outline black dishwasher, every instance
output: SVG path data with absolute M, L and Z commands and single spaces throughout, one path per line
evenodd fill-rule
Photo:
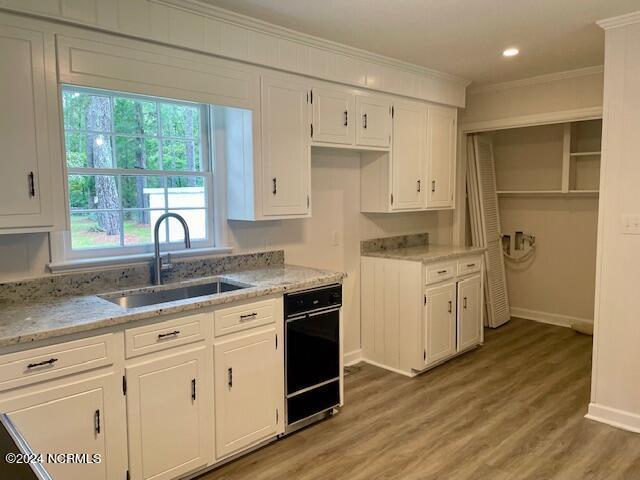
M 340 311 L 342 299 L 342 285 L 330 285 L 330 286 L 297 292 L 285 295 L 285 338 L 286 364 L 285 373 L 287 433 L 323 417 L 340 403 Z

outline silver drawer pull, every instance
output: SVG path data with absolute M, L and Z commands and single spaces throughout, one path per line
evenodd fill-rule
M 240 316 L 240 319 L 241 321 L 255 318 L 258 314 L 255 312 L 254 312 L 250 314 L 245 314 Z
M 436 273 L 441 274 L 447 273 L 447 270 L 441 270 Z
M 44 366 L 52 365 L 59 360 L 56 358 L 51 358 L 51 359 L 44 361 L 36 363 L 31 363 L 27 365 L 27 369 L 31 369 Z
M 477 265 L 474 263 L 470 264 L 465 265 L 470 268 L 470 267 L 474 267 Z
M 158 334 L 158 339 L 162 339 L 164 338 L 176 336 L 180 334 L 180 332 L 179 330 L 175 330 L 175 331 L 167 333 L 162 334 Z

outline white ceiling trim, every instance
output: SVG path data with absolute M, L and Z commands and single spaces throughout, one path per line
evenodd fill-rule
M 640 11 L 635 12 L 619 16 L 601 20 L 596 23 L 602 28 L 606 30 L 610 29 L 624 26 L 637 23 L 640 23 Z
M 602 74 L 604 71 L 604 65 L 597 65 L 573 70 L 558 72 L 516 80 L 472 87 L 467 90 L 467 94 L 470 95 L 481 93 L 506 90 L 521 87 L 547 83 L 567 79 Z
M 444 72 L 439 71 L 353 47 L 303 33 L 279 26 L 195 0 L 148 0 L 152 2 L 192 12 L 231 24 L 299 43 L 310 46 L 355 57 L 360 59 L 422 75 L 442 79 L 462 85 L 466 87 L 470 84 L 470 80 Z

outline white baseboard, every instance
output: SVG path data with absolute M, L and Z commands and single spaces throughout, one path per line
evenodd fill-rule
M 585 416 L 585 418 L 607 424 L 611 426 L 636 433 L 640 433 L 640 415 L 594 403 L 589 404 L 588 412 Z
M 569 328 L 573 328 L 574 326 L 581 327 L 583 331 L 586 326 L 594 324 L 592 320 L 576 317 L 552 313 L 532 310 L 518 307 L 511 307 L 511 316 L 535 321 L 548 324 Z
M 344 366 L 351 366 L 356 364 L 362 361 L 362 349 L 358 349 L 344 354 Z

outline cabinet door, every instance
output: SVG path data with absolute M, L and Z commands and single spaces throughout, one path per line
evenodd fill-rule
M 126 467 L 122 461 L 126 447 L 124 439 L 117 436 L 118 429 L 113 427 L 113 422 L 125 422 L 112 408 L 117 392 L 117 384 L 114 373 L 90 380 L 46 389 L 24 396 L 16 397 L 0 405 L 0 409 L 6 413 L 26 440 L 34 453 L 40 453 L 46 456 L 47 453 L 75 453 L 88 455 L 88 463 L 57 463 L 45 462 L 44 466 L 54 480 L 75 479 L 101 479 L 124 478 Z M 94 455 L 100 455 L 101 463 L 91 463 Z
M 201 347 L 190 351 L 153 360 L 126 368 L 128 437 L 129 441 L 129 463 L 132 480 L 152 479 L 156 480 L 177 478 L 206 464 L 210 447 L 210 416 L 205 413 L 212 407 L 204 374 L 205 358 L 205 348 Z
M 309 211 L 310 137 L 309 104 L 307 103 L 308 91 L 305 85 L 292 80 L 279 80 L 262 77 L 262 139 L 263 185 L 263 214 L 267 216 L 292 215 L 306 215 Z
M 0 163 L 0 228 L 43 227 L 52 225 L 50 186 L 46 84 L 45 79 L 45 39 L 43 33 L 4 25 L 0 25 L 0 76 L 2 83 L 0 94 L 0 144 L 2 148 L 2 159 Z
M 356 131 L 356 144 L 361 146 L 382 147 L 389 147 L 391 143 L 391 105 L 390 101 L 382 97 L 370 96 L 358 96 L 356 99 L 357 120 Z
M 457 350 L 460 351 L 480 343 L 481 321 L 482 316 L 481 289 L 481 279 L 479 275 L 465 280 L 458 283 L 458 311 Z
M 355 98 L 352 94 L 338 90 L 319 88 L 313 88 L 312 93 L 313 129 L 313 134 L 312 141 L 319 142 L 350 145 L 354 144 L 354 125 L 355 121 L 354 114 Z
M 427 150 L 428 154 L 427 177 L 427 187 L 426 208 L 432 208 L 453 207 L 453 191 L 456 154 L 456 110 L 452 108 L 428 106 L 427 133 Z
M 423 209 L 423 197 L 424 171 L 426 167 L 426 110 L 424 105 L 416 103 L 398 103 L 394 104 L 393 128 L 392 174 L 394 201 L 392 206 L 393 210 Z
M 425 363 L 427 366 L 437 362 L 455 353 L 456 351 L 456 310 L 455 300 L 456 294 L 456 283 L 451 283 L 440 286 L 426 289 L 425 336 Z
M 216 441 L 216 451 L 218 459 L 238 451 L 248 446 L 277 434 L 281 415 L 280 408 L 284 397 L 282 360 L 277 359 L 283 355 L 277 351 L 276 328 L 270 328 L 240 335 L 229 340 L 214 345 Z

